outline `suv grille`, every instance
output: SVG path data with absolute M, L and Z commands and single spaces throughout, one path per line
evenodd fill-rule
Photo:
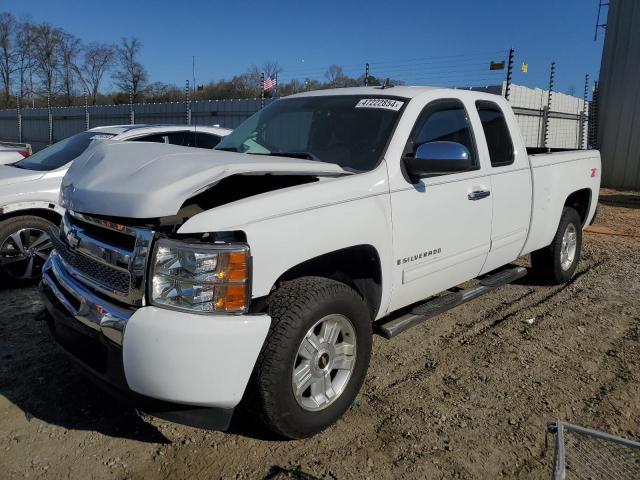
M 124 294 L 128 293 L 130 284 L 130 277 L 129 273 L 121 271 L 94 260 L 82 254 L 72 250 L 55 235 L 50 235 L 55 249 L 67 264 L 76 270 L 81 274 L 97 282 L 100 286 L 118 291 Z

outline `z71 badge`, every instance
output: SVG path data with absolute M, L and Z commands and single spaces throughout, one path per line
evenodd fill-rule
M 400 265 L 416 261 L 417 260 L 430 257 L 431 256 L 436 255 L 441 253 L 441 248 L 431 250 L 427 251 L 408 257 L 403 258 L 397 260 L 397 265 Z

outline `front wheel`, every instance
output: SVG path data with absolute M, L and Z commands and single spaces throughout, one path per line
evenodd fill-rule
M 372 341 L 371 320 L 365 302 L 353 289 L 339 282 L 320 277 L 306 277 L 286 283 L 272 294 L 269 300 L 272 325 L 255 367 L 251 386 L 262 422 L 267 428 L 284 437 L 292 439 L 308 437 L 326 428 L 338 420 L 353 402 L 364 380 L 369 362 Z
M 552 242 L 548 247 L 532 252 L 531 259 L 533 273 L 546 283 L 553 284 L 559 284 L 568 282 L 574 273 L 580 260 L 582 236 L 582 223 L 578 213 L 574 208 L 564 207 L 557 231 Z

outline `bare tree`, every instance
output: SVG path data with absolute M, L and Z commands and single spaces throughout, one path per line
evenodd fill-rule
M 17 59 L 16 60 L 18 76 L 18 94 L 21 102 L 27 94 L 33 95 L 32 74 L 34 66 L 33 43 L 34 36 L 33 33 L 33 24 L 28 20 L 22 22 L 19 26 L 16 36 Z
M 277 61 L 265 61 L 262 66 L 262 70 L 267 78 L 275 78 L 276 74 L 282 73 L 282 68 Z
M 7 12 L 2 12 L 0 15 L 0 75 L 2 82 L 4 105 L 8 107 L 11 97 L 12 81 L 13 73 L 15 73 L 16 67 L 15 61 L 16 59 L 15 36 L 18 27 L 18 23 L 13 15 Z
M 75 92 L 75 82 L 78 75 L 78 57 L 82 49 L 80 39 L 64 31 L 61 35 L 61 39 L 59 47 L 60 55 L 60 71 L 62 88 L 67 106 L 72 106 Z
M 33 53 L 35 65 L 35 69 L 43 85 L 45 92 L 50 95 L 54 95 L 54 89 L 56 85 L 57 75 L 61 64 L 60 51 L 63 35 L 63 31 L 46 23 L 33 26 Z
M 132 92 L 135 101 L 137 101 L 148 80 L 148 75 L 146 70 L 143 65 L 139 62 L 138 58 L 142 45 L 139 39 L 132 37 L 130 39 L 122 38 L 121 43 L 117 48 L 117 53 L 119 64 L 119 69 L 114 73 L 113 78 L 116 85 L 124 92 Z
M 325 74 L 325 76 L 329 82 L 330 86 L 334 87 L 337 86 L 344 81 L 345 75 L 342 67 L 335 64 L 331 64 Z
M 84 50 L 83 62 L 79 68 L 79 74 L 85 89 L 90 93 L 92 105 L 96 104 L 101 82 L 106 72 L 113 67 L 116 51 L 114 45 L 92 43 L 86 46 Z

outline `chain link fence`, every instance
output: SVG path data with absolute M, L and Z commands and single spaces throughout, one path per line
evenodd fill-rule
M 247 118 L 264 106 L 276 99 L 250 99 L 171 102 L 167 103 L 39 108 L 0 110 L 0 141 L 30 143 L 35 152 L 51 144 L 87 129 L 99 126 L 129 124 L 134 122 L 138 124 L 171 124 L 218 125 L 228 128 L 235 128 Z M 509 101 L 517 117 L 524 140 L 527 147 L 570 149 L 587 148 L 591 126 L 589 103 L 580 98 L 552 91 L 549 101 L 549 91 L 510 84 L 509 89 Z M 476 90 L 505 96 L 507 82 L 497 85 L 482 87 L 466 87 Z
M 596 480 L 601 479 L 634 480 L 640 479 L 640 443 L 594 430 L 581 427 L 563 422 L 556 422 L 548 425 L 548 430 L 556 436 L 553 480 Z

